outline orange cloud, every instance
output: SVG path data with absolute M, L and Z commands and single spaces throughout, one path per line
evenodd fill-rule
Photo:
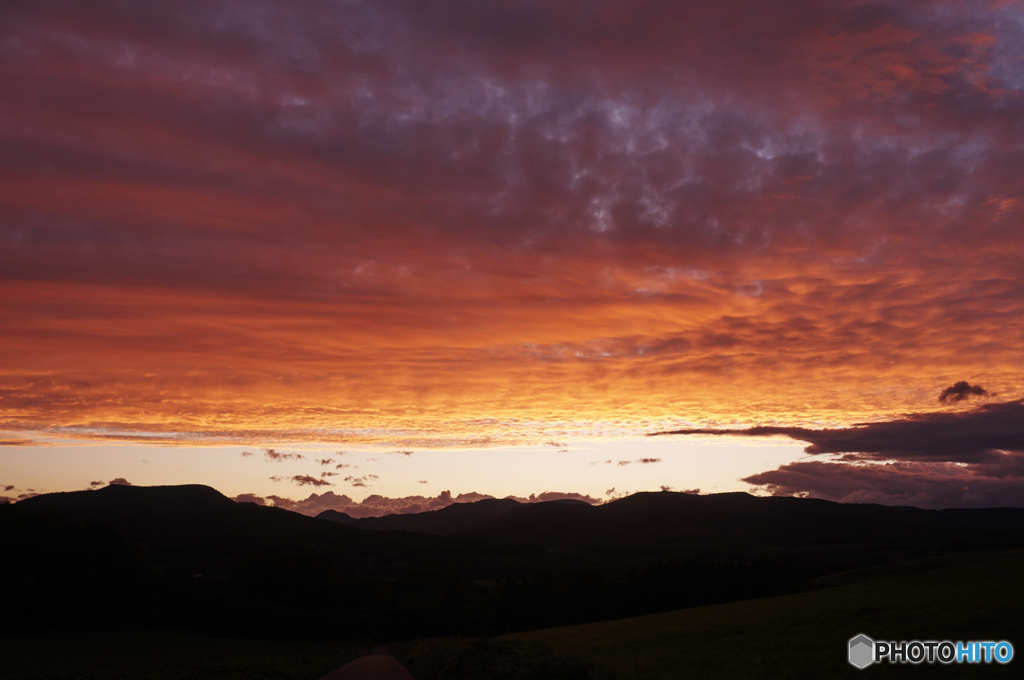
M 1016 70 L 1024 41 L 1013 5 L 949 6 L 794 2 L 781 7 L 737 0 L 703 6 L 599 1 L 582 18 L 551 2 L 518 9 L 452 0 L 443 14 L 401 2 L 327 12 L 267 1 L 253 17 L 213 19 L 201 6 L 173 3 L 150 11 L 12 8 L 1 31 L 0 80 L 11 96 L 0 131 L 0 314 L 0 429 L 57 438 L 180 445 L 319 441 L 384 443 L 405 449 L 475 446 L 640 432 L 686 426 L 842 424 L 895 415 L 932 401 L 934 388 L 967 377 L 999 393 L 1020 393 L 1019 346 L 1024 335 L 1020 229 L 1022 84 Z M 295 26 L 285 41 L 275 25 Z

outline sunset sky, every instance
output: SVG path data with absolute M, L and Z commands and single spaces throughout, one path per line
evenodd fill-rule
M 764 1 L 570 0 L 247 0 L 66 2 L 5 0 L 0 15 L 0 497 L 86 488 L 121 477 L 134 484 L 205 483 L 225 492 L 296 500 L 328 491 L 351 498 L 563 492 L 604 499 L 639 490 L 737 490 L 931 506 L 1024 504 L 1024 64 L 1024 3 L 1012 0 Z

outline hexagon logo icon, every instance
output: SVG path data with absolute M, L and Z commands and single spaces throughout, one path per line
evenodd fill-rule
M 849 639 L 848 644 L 848 660 L 851 665 L 858 669 L 863 669 L 874 663 L 874 640 L 864 634 L 859 634 Z

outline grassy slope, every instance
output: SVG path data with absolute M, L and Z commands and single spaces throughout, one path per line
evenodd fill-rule
M 636 680 L 662 678 L 771 678 L 871 677 L 895 675 L 917 677 L 1023 677 L 1024 657 L 1024 550 L 1004 553 L 956 556 L 903 567 L 832 578 L 832 582 L 853 581 L 846 584 L 799 594 L 696 608 L 636 618 L 530 632 L 510 638 L 548 645 L 555 653 L 585 661 L 594 671 L 594 677 Z M 874 667 L 859 672 L 846 664 L 845 647 L 847 639 L 860 631 L 878 639 L 1007 639 L 1016 644 L 1017 659 L 1007 667 Z
M 438 639 L 396 644 L 391 649 L 421 680 L 474 678 L 560 680 L 652 680 L 658 678 L 802 678 L 873 677 L 1020 677 L 1024 656 L 1024 551 L 953 556 L 894 568 L 830 577 L 830 587 L 806 593 L 682 610 L 663 614 L 523 633 L 490 640 Z M 179 680 L 194 678 L 309 680 L 370 650 L 371 644 L 234 640 L 172 633 L 111 633 L 79 638 L 0 638 L 0 679 Z M 873 667 L 859 672 L 845 664 L 845 641 L 858 631 L 880 638 L 1009 639 L 1017 648 L 1018 657 L 1009 667 Z

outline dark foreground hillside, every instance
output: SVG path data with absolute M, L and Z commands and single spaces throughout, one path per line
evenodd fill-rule
M 208 486 L 144 487 L 113 486 L 101 490 L 44 495 L 0 509 L 0 524 L 7 556 L 0 564 L 7 591 L 3 624 L 7 632 L 36 633 L 167 630 L 298 639 L 390 640 L 449 635 L 486 636 L 543 627 L 572 624 L 807 590 L 823 575 L 966 550 L 993 550 L 1024 546 L 1024 510 L 933 511 L 730 494 L 699 496 L 670 493 L 639 494 L 599 507 L 567 501 L 521 505 L 510 501 L 486 501 L 419 515 L 337 522 L 229 500 Z
M 506 638 L 510 641 L 544 644 L 553 656 L 584 662 L 594 680 L 669 680 L 677 678 L 966 678 L 1021 678 L 1024 658 L 1019 657 L 1005 667 L 994 664 L 943 666 L 872 666 L 859 672 L 846 663 L 846 642 L 861 631 L 877 639 L 1011 640 L 1020 654 L 1024 646 L 1024 584 L 1024 551 L 991 553 L 973 553 L 919 561 L 896 568 L 851 573 L 825 581 L 833 586 L 805 593 L 724 604 L 629 619 L 538 631 Z
M 492 637 L 427 638 L 391 643 L 388 648 L 421 680 L 656 680 L 732 678 L 1019 678 L 1020 658 L 1008 666 L 902 667 L 875 666 L 860 672 L 845 664 L 845 641 L 855 633 L 864 632 L 879 638 L 1009 639 L 1020 649 L 1024 635 L 1024 591 L 1019 582 L 1024 569 L 1024 551 L 961 554 L 906 563 L 899 567 L 852 572 L 831 578 L 818 589 L 802 593 L 693 608 L 641 617 Z M 180 680 L 184 678 L 228 680 L 313 680 L 374 648 L 376 641 L 248 639 L 162 631 L 0 636 L 0 680 Z

